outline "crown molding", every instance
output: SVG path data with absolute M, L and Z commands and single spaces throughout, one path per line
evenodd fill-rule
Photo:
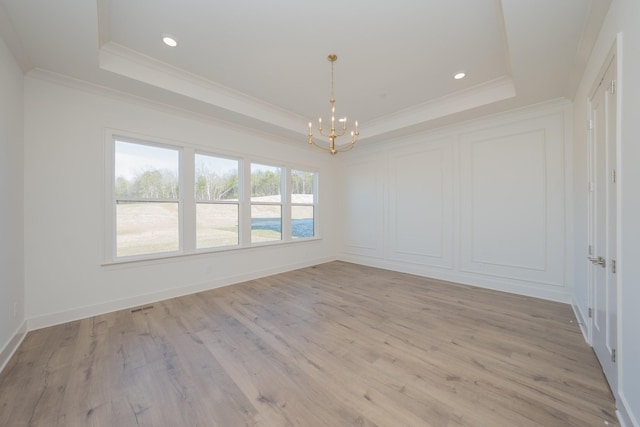
M 0 3 L 0 37 L 3 39 L 9 50 L 12 54 L 21 70 L 25 74 L 33 68 L 33 65 L 22 44 L 13 24 L 8 15 L 2 3 Z
M 306 148 L 306 138 L 299 138 L 292 132 L 282 130 L 274 126 L 264 126 L 264 122 L 251 121 L 256 126 L 250 126 L 231 118 L 221 118 L 195 109 L 184 107 L 123 91 L 113 88 L 40 68 L 34 68 L 26 74 L 26 77 L 47 82 L 84 92 L 153 109 L 159 111 L 227 128 L 236 131 L 250 134 L 273 141 L 297 146 L 302 140 Z
M 363 129 L 361 139 L 376 136 L 423 123 L 474 108 L 515 97 L 516 93 L 514 83 L 511 77 L 505 76 L 493 80 L 447 96 L 434 99 L 399 111 L 391 115 L 368 122 L 360 127 Z
M 301 116 L 192 73 L 142 54 L 112 41 L 101 46 L 99 53 L 99 65 L 101 69 L 115 73 L 247 117 L 251 119 L 269 123 L 279 128 L 299 134 L 306 134 L 306 119 Z M 363 131 L 360 140 L 405 128 L 473 108 L 510 98 L 515 96 L 515 89 L 513 81 L 508 75 L 457 93 L 429 101 L 397 112 L 379 119 L 362 124 Z
M 590 0 L 588 15 L 586 20 L 580 37 L 580 41 L 576 52 L 567 87 L 566 96 L 571 99 L 575 97 L 579 84 L 598 36 L 600 28 L 608 12 L 612 0 Z
M 155 59 L 113 42 L 103 44 L 99 51 L 99 67 L 105 70 L 209 104 L 257 120 L 270 123 L 284 129 L 298 133 L 304 133 L 306 129 L 306 120 L 302 117 L 280 108 L 184 70 Z

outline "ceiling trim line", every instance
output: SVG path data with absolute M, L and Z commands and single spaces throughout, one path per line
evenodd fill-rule
M 299 139 L 291 133 L 285 135 L 255 126 L 250 126 L 230 120 L 222 118 L 170 103 L 163 102 L 139 95 L 80 79 L 41 68 L 33 68 L 24 77 L 46 82 L 57 85 L 122 102 L 127 102 L 140 107 L 149 108 L 168 114 L 176 114 L 191 120 L 195 120 L 212 125 L 219 126 L 238 132 L 247 133 L 285 144 L 299 146 Z
M 24 47 L 6 10 L 2 3 L 0 1 L 0 36 L 15 59 L 18 65 L 24 74 L 34 68 L 33 64 Z
M 514 82 L 510 76 L 503 76 L 488 82 L 461 91 L 401 110 L 391 115 L 382 118 L 367 122 L 361 126 L 363 130 L 361 139 L 378 135 L 413 126 L 478 107 L 515 97 L 516 93 Z
M 203 102 L 221 108 L 249 117 L 256 120 L 265 121 L 282 128 L 299 133 L 304 130 L 307 119 L 278 107 L 216 83 L 152 58 L 113 42 L 109 42 L 101 47 L 99 51 L 99 67 L 105 70 Z

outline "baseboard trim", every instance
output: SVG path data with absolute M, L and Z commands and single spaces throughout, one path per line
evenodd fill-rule
M 520 282 L 499 277 L 487 277 L 453 271 L 449 269 L 445 270 L 423 266 L 358 255 L 343 253 L 337 258 L 342 261 L 410 274 L 440 280 L 453 282 L 493 290 L 570 304 L 572 298 L 566 288 L 551 289 L 552 287 L 542 284 L 538 286 L 532 282 Z
M 290 264 L 260 271 L 229 276 L 178 288 L 112 301 L 34 317 L 27 318 L 27 327 L 29 331 L 43 328 L 99 315 L 152 303 L 168 299 L 196 293 L 232 285 L 294 270 L 328 262 L 335 261 L 335 257 L 325 257 L 298 263 Z
M 586 318 L 584 314 L 574 298 L 572 298 L 571 302 L 571 306 L 573 310 L 579 326 L 585 340 L 591 346 L 589 335 L 589 330 Z
M 616 403 L 617 403 L 617 407 L 616 414 L 621 427 L 640 427 L 640 422 L 636 416 L 630 411 L 630 407 L 627 402 L 626 398 L 622 392 L 619 393 L 619 398 Z
M 21 325 L 15 330 L 12 336 L 0 351 L 0 372 L 2 372 L 24 339 L 27 333 L 27 322 L 23 321 Z

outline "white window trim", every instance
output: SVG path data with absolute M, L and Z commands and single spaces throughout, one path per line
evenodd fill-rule
M 267 161 L 259 161 L 253 160 L 249 162 L 247 169 L 248 173 L 247 184 L 245 188 L 247 196 L 247 202 L 245 208 L 249 218 L 247 231 L 248 239 L 247 246 L 263 246 L 287 242 L 285 231 L 285 223 L 286 190 L 285 180 L 288 169 L 286 166 Z M 280 202 L 257 202 L 251 200 L 253 196 L 251 192 L 251 165 L 253 164 L 270 167 L 279 168 L 280 170 Z M 279 206 L 281 214 L 280 216 L 281 224 L 281 238 L 277 240 L 262 242 L 251 242 L 252 226 L 252 205 L 273 206 Z
M 184 176 L 184 146 L 167 141 L 161 141 L 156 138 L 152 140 L 142 136 L 106 131 L 107 137 L 105 141 L 105 219 L 104 260 L 103 264 L 118 262 L 127 262 L 159 258 L 164 258 L 184 254 L 184 242 L 183 235 L 185 211 L 183 182 L 179 178 L 179 195 L 178 199 L 150 198 L 146 199 L 131 197 L 116 197 L 115 192 L 115 179 L 114 175 L 115 165 L 115 141 L 120 140 L 124 142 L 174 150 L 178 151 L 178 176 Z M 178 251 L 173 251 L 117 257 L 116 221 L 117 217 L 117 200 L 149 202 L 169 202 L 178 204 Z
M 320 178 L 317 170 L 297 164 L 283 164 L 278 161 L 216 150 L 207 147 L 114 129 L 104 129 L 104 199 L 103 216 L 104 232 L 102 265 L 107 266 L 140 262 L 151 262 L 190 256 L 204 256 L 224 252 L 312 241 L 322 239 L 320 231 L 321 225 L 319 201 L 320 197 L 318 182 Z M 179 207 L 179 251 L 121 257 L 116 257 L 116 214 L 114 169 L 115 165 L 115 139 L 146 145 L 179 150 L 179 183 L 180 195 L 178 199 Z M 239 245 L 196 249 L 196 205 L 194 185 L 188 185 L 195 182 L 195 153 L 234 160 L 238 160 L 239 198 Z M 290 176 L 292 170 L 308 171 L 314 173 L 314 236 L 307 238 L 291 238 L 291 213 Z M 275 204 L 281 206 L 282 233 L 281 240 L 251 243 L 251 204 Z M 252 163 L 281 168 L 281 202 L 251 202 L 250 180 Z M 177 202 L 173 198 L 169 202 Z M 297 203 L 293 205 L 307 205 Z
M 313 178 L 312 187 L 314 196 L 313 203 L 294 203 L 291 199 L 289 205 L 289 213 L 290 217 L 289 224 L 290 229 L 289 232 L 289 236 L 291 240 L 296 242 L 301 241 L 311 240 L 315 239 L 318 234 L 318 223 L 317 219 L 318 213 L 318 173 L 312 170 L 308 170 L 300 168 L 294 168 L 289 170 L 288 177 L 288 188 L 292 188 L 291 183 L 291 175 L 293 170 L 313 173 Z M 310 237 L 302 237 L 294 238 L 292 235 L 291 224 L 292 226 L 292 218 L 291 216 L 292 208 L 296 206 L 308 206 L 313 207 L 314 218 L 313 216 L 314 224 L 314 235 Z M 291 197 L 291 191 L 287 191 L 288 197 Z
M 238 161 L 238 201 L 228 201 L 224 200 L 216 201 L 197 200 L 193 193 L 193 228 L 194 244 L 193 242 L 194 253 L 203 253 L 218 252 L 226 250 L 239 249 L 243 247 L 242 242 L 242 228 L 244 211 L 243 207 L 244 195 L 245 194 L 244 187 L 245 178 L 243 173 L 244 167 L 244 160 L 240 157 L 224 155 L 210 151 L 198 149 L 194 151 L 194 161 L 196 154 L 229 160 Z M 202 248 L 197 248 L 197 233 L 195 220 L 196 218 L 196 211 L 198 203 L 215 204 L 233 204 L 238 206 L 238 243 L 234 245 L 230 245 Z M 195 162 L 193 162 L 194 172 L 192 182 L 195 182 Z M 194 186 L 192 184 L 192 192 Z

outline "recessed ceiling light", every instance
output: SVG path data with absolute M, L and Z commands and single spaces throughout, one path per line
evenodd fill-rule
M 168 46 L 171 47 L 175 47 L 177 46 L 177 42 L 175 38 L 173 36 L 166 34 L 164 34 L 162 38 L 163 43 Z
M 459 72 L 454 75 L 454 79 L 458 80 L 464 78 L 466 75 L 467 74 L 463 72 Z

